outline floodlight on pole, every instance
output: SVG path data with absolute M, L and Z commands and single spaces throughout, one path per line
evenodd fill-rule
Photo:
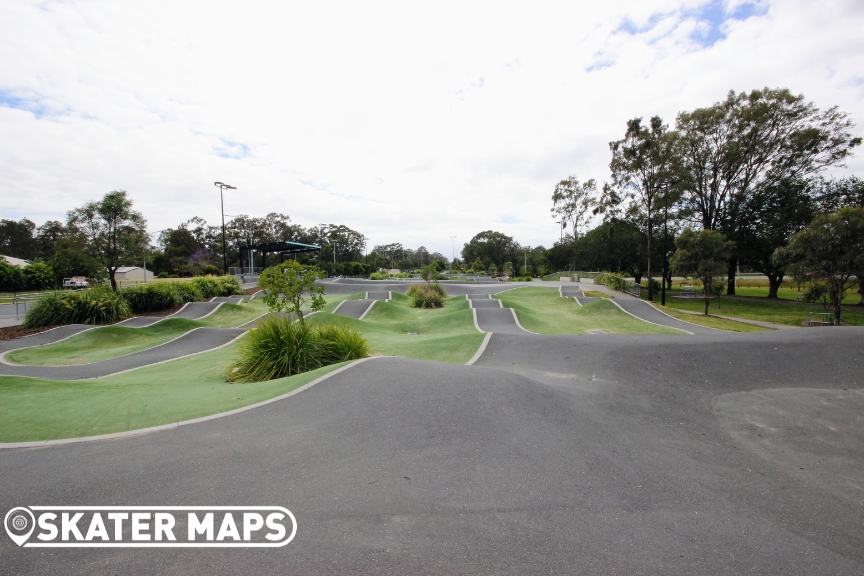
M 236 187 L 218 181 L 213 184 L 220 188 L 220 203 L 222 219 L 222 229 L 223 251 L 223 273 L 227 275 L 228 271 L 227 262 L 227 250 L 225 229 L 224 198 L 224 190 L 229 189 L 236 189 Z
M 561 229 L 560 236 L 561 234 L 560 241 L 563 242 L 563 230 L 566 222 L 567 221 L 562 219 L 561 221 L 556 221 L 556 223 L 561 225 Z
M 455 240 L 458 236 L 451 236 L 452 244 L 451 264 L 451 268 L 452 270 L 453 262 L 455 262 Z

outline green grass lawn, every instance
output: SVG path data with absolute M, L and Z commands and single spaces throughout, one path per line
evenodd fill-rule
M 378 301 L 362 321 L 328 313 L 320 313 L 310 317 L 310 322 L 317 323 L 333 322 L 355 328 L 369 341 L 375 353 L 382 355 L 389 355 L 453 363 L 464 363 L 470 360 L 482 342 L 484 335 L 476 330 L 468 301 L 463 297 L 451 297 L 446 299 L 444 309 L 418 309 L 410 306 L 411 298 L 395 292 L 389 302 Z
M 658 309 L 670 315 L 683 321 L 718 329 L 737 332 L 751 332 L 771 330 L 771 328 L 766 328 L 750 324 L 709 316 L 690 314 L 677 310 L 668 306 L 663 306 L 658 303 L 653 303 Z
M 719 309 L 716 298 L 712 298 L 708 313 L 771 322 L 793 326 L 801 326 L 806 320 L 810 312 L 823 312 L 822 306 L 802 305 L 795 305 L 778 302 L 773 302 L 766 299 L 755 299 L 721 298 Z M 668 298 L 667 292 L 667 307 L 702 312 L 704 311 L 704 302 L 701 298 L 697 299 L 688 299 Z M 851 311 L 844 309 L 840 321 L 853 325 L 864 326 L 864 310 Z
M 209 316 L 200 320 L 193 320 L 178 318 L 169 318 L 147 327 L 139 328 L 127 328 L 121 325 L 100 327 L 83 333 L 57 343 L 12 351 L 5 356 L 6 360 L 13 363 L 31 365 L 77 365 L 102 361 L 137 352 L 162 344 L 180 336 L 197 327 L 234 327 L 244 324 L 265 313 L 267 309 L 263 302 L 256 299 L 246 304 L 237 305 L 228 303 L 223 304 L 218 310 Z
M 299 375 L 253 384 L 233 384 L 226 382 L 223 371 L 236 357 L 237 343 L 226 348 L 114 376 L 91 380 L 63 381 L 6 376 L 0 376 L 0 442 L 16 442 L 87 436 L 132 430 L 176 422 L 223 412 L 269 399 L 297 388 L 343 365 L 337 364 Z
M 13 351 L 5 356 L 6 361 L 27 365 L 77 365 L 98 362 L 130 354 L 160 345 L 199 327 L 235 327 L 245 324 L 267 312 L 268 308 L 259 297 L 244 304 L 238 305 L 226 303 L 211 315 L 200 320 L 170 318 L 145 328 L 126 328 L 121 325 L 99 327 L 58 343 Z M 342 300 L 362 298 L 362 294 L 327 296 L 326 308 L 335 308 Z
M 592 302 L 584 306 L 580 306 L 573 299 L 560 297 L 557 288 L 523 287 L 492 296 L 501 300 L 504 306 L 515 310 L 522 326 L 527 330 L 543 334 L 583 334 L 590 330 L 598 329 L 608 333 L 625 334 L 683 334 L 679 331 L 645 322 L 623 312 L 613 303 L 605 299 Z

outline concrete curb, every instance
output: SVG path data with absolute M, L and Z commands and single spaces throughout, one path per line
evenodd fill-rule
M 486 333 L 481 345 L 475 353 L 473 357 L 465 365 L 472 365 L 479 360 L 482 355 L 485 351 L 490 340 L 493 334 L 492 332 Z

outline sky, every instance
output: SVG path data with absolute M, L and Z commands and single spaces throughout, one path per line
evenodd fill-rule
M 339 2 L 27 1 L 1 0 L 0 11 L 0 218 L 64 219 L 67 211 L 117 188 L 127 190 L 154 233 L 197 215 L 216 225 L 220 218 L 218 180 L 237 187 L 225 196 L 225 214 L 259 216 L 279 211 L 305 227 L 325 223 L 344 224 L 366 235 L 369 246 L 397 242 L 450 255 L 479 231 L 499 230 L 526 246 L 551 245 L 560 233 L 550 211 L 554 184 L 570 175 L 608 181 L 609 142 L 623 137 L 628 118 L 658 115 L 672 125 L 677 113 L 721 101 L 729 91 L 784 86 L 824 109 L 836 105 L 856 122 L 855 134 L 864 132 L 864 1 L 761 0 L 755 1 L 646 0 L 595 2 Z M 864 176 L 864 151 L 830 173 Z

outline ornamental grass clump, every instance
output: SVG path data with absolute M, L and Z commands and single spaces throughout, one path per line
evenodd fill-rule
M 445 289 L 437 282 L 430 282 L 420 285 L 412 285 L 407 292 L 408 296 L 413 298 L 413 306 L 419 308 L 438 308 L 443 307 L 444 300 L 447 296 Z
M 265 381 L 310 371 L 330 364 L 367 357 L 370 353 L 369 345 L 358 332 L 348 327 L 327 324 L 318 326 L 292 321 L 286 316 L 272 314 L 257 323 L 241 342 L 239 359 L 227 369 L 226 377 L 229 381 L 243 383 Z
M 214 276 L 197 276 L 190 281 L 198 290 L 201 294 L 203 299 L 209 300 L 214 297 L 221 295 L 221 285 Z
M 96 287 L 85 290 L 77 291 L 57 291 L 47 293 L 41 297 L 27 313 L 22 327 L 29 328 L 58 325 L 77 324 L 103 324 L 130 317 L 132 313 L 129 305 L 120 293 L 112 291 L 109 287 Z
M 180 281 L 173 283 L 175 289 L 182 299 L 183 303 L 200 301 L 204 299 L 202 294 L 198 287 L 191 282 Z
M 123 297 L 129 305 L 133 313 L 154 312 L 174 308 L 183 305 L 185 301 L 174 285 L 176 283 L 166 282 L 156 282 L 148 284 L 133 286 L 122 290 Z

